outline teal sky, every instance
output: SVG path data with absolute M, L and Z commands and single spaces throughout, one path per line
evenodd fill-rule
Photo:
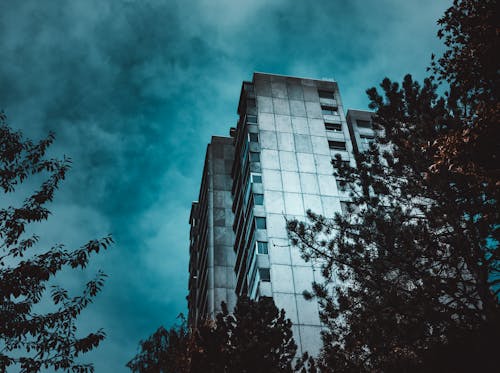
M 186 312 L 188 245 L 188 219 L 191 202 L 197 198 L 206 146 L 212 135 L 226 135 L 237 120 L 236 111 L 242 81 L 250 79 L 254 71 L 315 78 L 332 78 L 338 81 L 345 108 L 367 109 L 366 89 L 378 84 L 386 76 L 399 81 L 407 72 L 422 80 L 432 53 L 439 53 L 444 48 L 436 36 L 436 21 L 451 4 L 451 0 L 350 0 L 266 0 L 246 1 L 224 0 L 114 0 L 0 2 L 0 106 L 6 113 L 10 124 L 32 138 L 39 139 L 50 130 L 56 131 L 56 141 L 51 150 L 53 156 L 69 155 L 75 164 L 51 207 L 53 213 L 48 222 L 35 227 L 46 244 L 61 242 L 71 247 L 112 232 L 116 243 L 110 250 L 95 257 L 87 272 L 66 271 L 56 280 L 75 291 L 100 268 L 110 275 L 104 290 L 80 318 L 81 332 L 104 328 L 108 336 L 99 349 L 86 355 L 82 361 L 94 361 L 97 372 L 128 372 L 124 365 L 136 352 L 139 339 L 148 337 L 160 325 L 171 326 L 179 312 Z

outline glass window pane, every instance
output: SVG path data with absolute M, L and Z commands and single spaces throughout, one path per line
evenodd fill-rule
M 323 104 L 321 107 L 323 115 L 338 115 L 338 111 L 336 107 L 327 106 L 323 106 Z
M 255 152 L 250 152 L 250 161 L 253 162 L 260 162 L 260 157 L 259 153 Z
M 256 217 L 256 225 L 257 229 L 266 229 L 266 219 L 262 217 Z
M 329 140 L 328 143 L 329 143 L 329 147 L 330 149 L 341 150 L 346 150 L 346 143 L 341 141 L 333 141 Z
M 342 125 L 339 123 L 325 123 L 325 127 L 327 130 L 338 131 L 342 131 Z
M 270 272 L 269 268 L 259 268 L 259 273 L 261 282 L 262 281 L 269 282 L 270 280 Z
M 318 93 L 320 98 L 335 99 L 335 96 L 333 91 L 319 90 Z
M 369 128 L 373 127 L 371 125 L 371 122 L 366 120 L 356 120 L 356 122 L 359 127 Z
M 247 115 L 246 122 L 249 124 L 257 124 L 257 116 L 253 115 Z
M 257 241 L 257 248 L 258 254 L 268 254 L 268 244 L 267 242 Z
M 262 194 L 254 194 L 254 199 L 255 205 L 263 205 L 263 203 L 264 195 Z
M 262 183 L 262 178 L 260 174 L 251 174 L 251 179 L 253 183 Z
M 250 142 L 258 142 L 258 134 L 256 133 L 249 133 L 249 136 Z

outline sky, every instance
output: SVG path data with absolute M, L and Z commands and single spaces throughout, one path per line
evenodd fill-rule
M 338 81 L 344 108 L 367 109 L 366 89 L 378 85 L 385 76 L 400 82 L 407 72 L 420 79 L 425 76 L 431 53 L 442 53 L 443 45 L 436 37 L 437 21 L 452 0 L 314 0 L 169 0 L 97 0 L 53 1 L 25 0 L 0 2 L 0 109 L 5 111 L 9 124 L 33 139 L 42 139 L 50 130 L 55 132 L 56 140 L 49 152 L 51 156 L 72 158 L 73 167 L 50 207 L 52 214 L 47 222 L 32 227 L 42 238 L 42 246 L 61 242 L 71 248 L 111 233 L 116 242 L 110 249 L 95 256 L 86 271 L 63 271 L 55 281 L 76 292 L 101 268 L 109 277 L 103 290 L 79 318 L 79 329 L 82 334 L 103 328 L 108 336 L 98 349 L 85 355 L 80 361 L 94 363 L 97 372 L 127 372 L 125 365 L 138 351 L 138 342 L 153 333 L 161 325 L 172 326 L 180 312 L 186 313 L 190 202 L 197 199 L 207 143 L 212 135 L 226 135 L 237 120 L 236 112 L 242 80 L 251 80 L 254 71 Z

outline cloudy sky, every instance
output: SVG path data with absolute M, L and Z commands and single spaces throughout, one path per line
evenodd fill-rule
M 241 81 L 250 79 L 254 71 L 315 78 L 332 78 L 338 81 L 345 108 L 367 109 L 366 89 L 379 83 L 386 76 L 399 81 L 408 72 L 419 78 L 423 77 L 432 52 L 442 51 L 442 45 L 436 37 L 436 21 L 452 0 L 314 0 L 169 0 L 111 0 L 52 1 L 26 0 L 0 2 L 0 108 L 6 112 L 10 125 L 37 140 L 52 130 L 57 134 L 50 155 L 72 157 L 74 166 L 51 207 L 53 213 L 48 223 L 36 227 L 47 244 L 59 242 L 75 247 L 92 238 L 112 233 L 116 243 L 110 250 L 95 257 L 90 268 L 84 273 L 64 272 L 57 280 L 76 290 L 100 268 L 110 276 L 103 291 L 80 318 L 81 332 L 104 328 L 108 336 L 99 349 L 85 356 L 84 361 L 94 361 L 97 372 L 126 372 L 125 364 L 136 352 L 139 339 L 148 337 L 160 325 L 171 326 L 180 312 L 186 312 L 188 245 L 188 219 L 191 200 L 197 199 L 206 145 L 212 135 L 226 135 L 235 121 Z

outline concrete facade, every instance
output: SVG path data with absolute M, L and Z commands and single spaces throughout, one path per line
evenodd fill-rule
M 339 190 L 333 172 L 332 160 L 338 153 L 343 160 L 355 167 L 354 152 L 359 145 L 353 144 L 336 82 L 254 73 L 252 82 L 243 82 L 238 108 L 239 117 L 236 128 L 231 129 L 231 140 L 234 145 L 234 159 L 232 163 L 230 193 L 224 201 L 233 211 L 232 232 L 225 231 L 228 236 L 220 250 L 226 250 L 231 239 L 234 256 L 233 272 L 235 279 L 233 290 L 236 295 L 246 294 L 253 298 L 272 296 L 278 308 L 284 308 L 293 325 L 294 338 L 299 347 L 298 354 L 307 351 L 315 356 L 321 347 L 319 311 L 317 302 L 306 301 L 302 295 L 304 290 L 310 290 L 313 281 L 322 282 L 320 269 L 302 259 L 298 248 L 291 246 L 287 236 L 286 219 L 306 220 L 306 213 L 308 209 L 329 217 L 342 210 L 342 204 L 349 200 L 348 193 Z M 190 294 L 196 291 L 194 284 L 190 288 Z
M 329 216 L 341 211 L 341 202 L 348 199 L 347 194 L 338 190 L 330 161 L 339 153 L 344 161 L 353 162 L 353 148 L 336 82 L 296 78 L 256 73 L 252 81 L 243 84 L 238 113 L 240 117 L 235 136 L 235 166 L 233 170 L 233 198 L 243 200 L 234 204 L 246 207 L 244 193 L 237 193 L 248 185 L 253 195 L 263 194 L 263 204 L 251 206 L 248 214 L 238 214 L 239 208 L 235 208 L 235 217 L 242 215 L 237 224 L 235 249 L 236 254 L 237 294 L 247 293 L 254 298 L 261 296 L 272 296 L 278 308 L 284 308 L 293 325 L 294 337 L 299 347 L 299 353 L 306 351 L 316 355 L 321 345 L 319 311 L 317 303 L 304 300 L 302 292 L 310 289 L 313 281 L 321 281 L 321 273 L 310 263 L 306 263 L 300 256 L 299 250 L 289 244 L 286 228 L 286 219 L 298 218 L 305 221 L 307 209 Z M 267 253 L 259 251 L 259 242 L 267 243 Z M 246 154 L 250 154 L 249 166 L 245 166 Z M 265 221 L 265 226 L 258 224 L 257 219 Z M 253 180 L 257 175 L 258 183 Z
M 229 309 L 233 309 L 236 303 L 234 264 L 235 256 L 233 250 L 234 236 L 232 228 L 234 217 L 231 207 L 231 172 L 234 155 L 234 146 L 231 138 L 219 137 L 214 136 L 207 148 L 205 163 L 198 202 L 193 202 L 190 217 L 190 246 L 188 312 L 188 321 L 190 325 L 196 326 L 199 321 L 208 318 L 213 318 L 221 309 L 221 301 L 227 302 Z
M 353 139 L 353 147 L 355 152 L 362 152 L 369 149 L 369 144 L 378 136 L 382 135 L 380 131 L 376 132 L 372 125 L 372 119 L 373 113 L 368 111 L 349 109 L 346 118 L 351 138 Z

